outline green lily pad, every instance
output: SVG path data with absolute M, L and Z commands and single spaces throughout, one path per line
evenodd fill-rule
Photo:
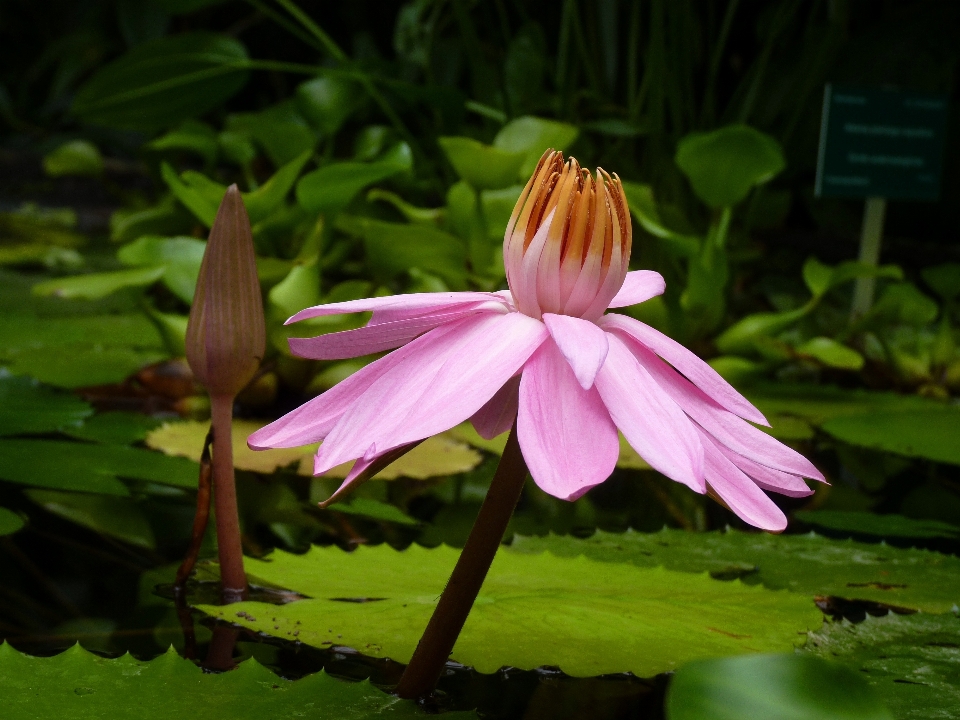
M 804 651 L 853 667 L 881 697 L 899 720 L 933 720 L 955 718 L 960 704 L 960 620 L 955 614 L 929 615 L 920 613 L 912 615 L 889 614 L 882 617 L 867 616 L 864 621 L 855 625 L 845 621 L 825 624 L 821 630 L 811 633 Z
M 46 490 L 28 490 L 24 493 L 33 501 L 49 512 L 94 531 L 151 550 L 156 548 L 156 541 L 152 528 L 140 507 L 131 498 L 87 494 L 83 493 L 68 493 Z
M 808 628 L 820 627 L 822 616 L 808 597 L 734 583 L 718 583 L 707 576 L 599 562 L 591 559 L 499 552 L 452 654 L 452 659 L 489 674 L 504 666 L 528 669 L 544 665 L 558 666 L 573 677 L 630 671 L 642 677 L 666 672 L 696 658 L 790 650 Z M 202 605 L 198 608 L 208 615 L 286 639 L 295 639 L 317 647 L 348 645 L 368 655 L 408 662 L 459 554 L 447 545 L 431 550 L 414 545 L 400 553 L 384 544 L 347 553 L 335 547 L 314 548 L 303 556 L 276 551 L 267 561 L 246 561 L 250 576 L 305 594 L 311 598 L 279 606 L 250 602 L 225 607 Z
M 798 520 L 830 530 L 886 538 L 907 538 L 916 539 L 939 538 L 960 538 L 960 527 L 943 521 L 926 519 L 920 520 L 894 514 L 879 515 L 874 513 L 830 510 L 815 510 L 813 511 L 798 511 L 793 514 Z
M 671 681 L 666 702 L 667 714 L 670 720 L 740 720 L 744 718 L 762 718 L 768 720 L 893 720 L 893 716 L 864 678 L 852 670 L 808 655 L 778 654 L 704 660 L 692 663 L 680 669 Z
M 149 432 L 161 425 L 162 421 L 144 414 L 127 412 L 113 411 L 96 414 L 90 417 L 79 426 L 66 429 L 65 434 L 81 439 L 97 442 L 125 445 L 130 444 L 144 440 Z
M 960 602 L 960 558 L 926 550 L 900 549 L 879 544 L 832 540 L 812 533 L 804 535 L 776 535 L 735 531 L 699 533 L 666 529 L 657 533 L 642 533 L 631 531 L 621 534 L 599 532 L 585 540 L 564 536 L 516 537 L 510 551 L 526 553 L 550 552 L 562 556 L 584 556 L 602 561 L 627 563 L 646 568 L 662 566 L 672 570 L 700 573 L 707 572 L 720 579 L 738 577 L 748 584 L 760 584 L 771 589 L 786 589 L 808 596 L 831 596 L 872 601 L 930 612 L 947 612 Z
M 149 286 L 164 276 L 165 270 L 164 266 L 153 266 L 126 270 L 78 275 L 45 281 L 37 284 L 33 287 L 33 293 L 40 296 L 54 296 L 67 299 L 99 299 L 124 288 Z
M 851 444 L 910 457 L 924 458 L 936 461 L 960 465 L 960 409 L 949 406 L 934 407 L 921 410 L 893 410 L 832 419 L 823 424 L 822 429 L 837 439 Z
M 17 375 L 28 375 L 48 384 L 63 388 L 74 388 L 119 383 L 142 368 L 166 358 L 168 353 L 141 350 L 127 347 L 77 346 L 60 346 L 55 353 L 46 348 L 27 350 L 17 354 L 8 365 L 10 372 Z
M 0 316 L 0 359 L 10 359 L 23 351 L 59 348 L 67 346 L 108 347 L 123 347 L 144 350 L 162 349 L 162 341 L 155 327 L 145 315 L 139 314 L 113 315 L 92 315 L 72 317 L 36 318 L 28 322 L 21 318 L 6 313 Z M 28 296 L 17 301 L 27 303 L 33 299 Z
M 94 411 L 87 403 L 72 395 L 51 390 L 28 378 L 16 377 L 0 377 L 0 436 L 22 434 L 51 432 L 66 428 L 75 428 Z
M 349 503 L 338 503 L 328 506 L 328 510 L 365 517 L 376 520 L 386 521 L 409 526 L 415 526 L 420 525 L 418 521 L 404 513 L 396 506 L 370 498 L 362 497 L 356 497 Z
M 121 477 L 189 489 L 197 487 L 199 469 L 196 464 L 183 458 L 170 457 L 147 450 L 116 445 L 105 445 L 46 440 L 0 439 L 0 479 L 34 487 L 122 496 L 130 494 L 127 487 L 116 478 Z
M 0 507 L 0 536 L 14 533 L 21 529 L 25 524 L 22 518 L 17 514 L 6 508 Z
M 292 720 L 301 717 L 365 720 L 372 717 L 401 719 L 427 717 L 414 702 L 400 700 L 381 691 L 369 683 L 340 681 L 322 672 L 294 681 L 282 679 L 251 658 L 230 672 L 210 675 L 171 650 L 154 660 L 144 662 L 127 655 L 113 660 L 99 657 L 78 646 L 50 658 L 28 656 L 3 643 L 0 647 L 0 688 L 4 689 L 1 702 L 4 718 L 40 720 L 99 720 L 103 718 L 137 718 L 141 720 L 167 720 L 171 717 Z M 454 720 L 477 716 L 462 712 L 444 715 Z

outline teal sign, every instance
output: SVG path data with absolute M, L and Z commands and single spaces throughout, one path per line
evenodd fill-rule
M 880 198 L 902 200 L 937 200 L 939 196 L 948 102 L 945 96 L 828 84 L 825 89 L 815 190 L 817 197 Z

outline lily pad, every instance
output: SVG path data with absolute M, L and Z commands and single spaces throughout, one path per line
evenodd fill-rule
M 21 529 L 25 524 L 22 518 L 17 514 L 6 508 L 0 507 L 0 536 L 14 533 Z
M 401 719 L 427 717 L 414 703 L 386 694 L 369 683 L 340 681 L 322 672 L 294 681 L 282 679 L 251 658 L 232 671 L 218 674 L 206 673 L 171 649 L 158 658 L 145 662 L 128 655 L 112 660 L 99 657 L 78 646 L 50 658 L 25 656 L 6 643 L 0 646 L 0 684 L 4 718 L 95 720 L 103 718 L 137 718 L 141 720 L 167 720 L 172 717 L 291 720 L 300 717 L 333 718 L 340 720 L 365 720 L 372 717 Z M 462 712 L 445 715 L 453 720 L 477 716 Z
M 848 665 L 856 669 L 888 705 L 898 720 L 935 720 L 955 718 L 960 707 L 960 620 L 955 614 L 929 615 L 919 613 L 912 615 L 867 616 L 863 622 L 855 624 L 844 621 L 825 624 L 821 630 L 811 633 L 804 651 Z
M 81 422 L 93 412 L 92 408 L 86 403 L 72 395 L 46 388 L 27 378 L 17 377 L 0 377 L 0 435 L 9 435 L 50 432 L 66 428 L 79 426 Z
M 708 572 L 718 578 L 740 577 L 746 584 L 760 584 L 771 589 L 786 589 L 808 596 L 831 596 L 872 601 L 930 612 L 947 612 L 960 602 L 960 558 L 925 550 L 896 548 L 885 545 L 833 540 L 811 533 L 804 535 L 776 535 L 735 531 L 699 533 L 666 529 L 657 533 L 642 533 L 631 531 L 621 534 L 599 532 L 584 540 L 566 536 L 516 537 L 510 551 L 525 553 L 551 552 L 566 557 L 582 555 L 602 561 L 627 563 L 646 568 L 662 566 L 672 570 L 696 573 Z
M 960 434 L 960 410 L 949 406 L 917 410 L 892 410 L 832 419 L 823 424 L 822 429 L 837 439 L 851 444 L 910 457 L 918 457 L 951 464 L 960 465 L 960 443 L 956 442 Z
M 823 618 L 809 598 L 735 583 L 720 583 L 702 575 L 608 563 L 587 559 L 499 552 L 452 654 L 452 659 L 489 674 L 504 666 L 528 669 L 545 665 L 558 666 L 570 676 L 587 676 L 630 671 L 643 677 L 669 671 L 696 658 L 790 650 L 807 629 L 819 627 Z M 447 546 L 430 550 L 414 545 L 401 553 L 384 544 L 347 553 L 335 547 L 313 548 L 303 556 L 276 551 L 267 561 L 247 561 L 247 571 L 254 578 L 310 596 L 282 606 L 251 602 L 226 606 L 199 605 L 202 612 L 264 633 L 321 647 L 345 644 L 373 657 L 388 657 L 400 662 L 409 661 L 459 554 Z
M 420 525 L 418 521 L 404 513 L 396 506 L 370 498 L 362 497 L 356 497 L 349 503 L 338 503 L 328 506 L 328 510 L 366 517 L 376 520 L 391 522 L 403 525 L 414 526 Z
M 666 703 L 668 717 L 672 720 L 739 720 L 743 718 L 761 718 L 768 720 L 893 720 L 893 716 L 864 678 L 852 670 L 809 656 L 781 654 L 705 660 L 695 662 L 680 669 L 671 681 Z
M 19 375 L 29 375 L 45 383 L 62 388 L 74 388 L 117 383 L 121 382 L 144 367 L 164 359 L 168 356 L 166 352 L 148 351 L 127 347 L 80 346 L 60 346 L 57 352 L 51 352 L 48 348 L 27 350 L 17 354 L 8 366 L 11 373 Z
M 137 413 L 113 411 L 95 414 L 77 427 L 68 428 L 64 432 L 73 437 L 96 442 L 126 445 L 144 440 L 148 432 L 160 425 L 161 421 L 148 415 Z
M 793 514 L 798 520 L 830 530 L 860 535 L 865 535 L 883 538 L 906 538 L 917 539 L 940 538 L 960 538 L 960 526 L 937 520 L 921 520 L 894 514 L 879 515 L 874 513 L 830 510 L 815 510 L 813 511 L 799 511 Z
M 196 464 L 180 458 L 172 458 L 146 450 L 116 445 L 104 445 L 48 440 L 0 439 L 0 479 L 34 487 L 122 496 L 130 494 L 128 488 L 116 478 L 121 477 L 190 489 L 197 487 L 199 469 Z
M 94 531 L 151 550 L 156 548 L 156 541 L 152 528 L 139 506 L 131 498 L 40 490 L 27 490 L 25 495 L 49 512 Z

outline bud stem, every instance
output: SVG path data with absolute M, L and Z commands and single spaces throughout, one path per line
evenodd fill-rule
M 496 472 L 469 537 L 437 606 L 417 647 L 394 692 L 401 698 L 409 699 L 421 696 L 433 689 L 452 650 L 484 581 L 521 494 L 528 470 L 520 449 L 514 424 Z
M 211 395 L 212 426 L 214 439 L 213 446 L 213 485 L 218 549 L 223 601 L 227 603 L 243 600 L 247 593 L 247 582 L 244 570 L 232 452 L 232 418 L 234 397 L 230 395 Z

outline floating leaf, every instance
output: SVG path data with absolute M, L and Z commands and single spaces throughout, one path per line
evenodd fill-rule
M 498 132 L 493 142 L 494 147 L 510 153 L 525 153 L 525 157 L 517 176 L 524 181 L 532 174 L 540 158 L 548 148 L 564 152 L 576 139 L 579 133 L 577 126 L 565 123 L 529 116 L 523 116 L 510 121 Z
M 487 145 L 468 137 L 439 137 L 438 143 L 460 178 L 466 181 L 477 190 L 491 190 L 509 187 L 515 183 L 526 160 L 527 151 L 513 152 Z
M 924 550 L 909 550 L 852 541 L 834 541 L 812 533 L 804 535 L 776 535 L 735 531 L 699 533 L 665 529 L 657 533 L 642 533 L 631 531 L 621 534 L 599 532 L 585 540 L 562 536 L 515 538 L 510 550 L 534 553 L 548 551 L 561 556 L 584 556 L 610 562 L 628 562 L 643 568 L 663 566 L 669 569 L 694 573 L 708 572 L 719 577 L 740 577 L 748 584 L 761 584 L 771 589 L 786 589 L 808 596 L 822 595 L 872 601 L 930 612 L 946 612 L 960 602 L 960 558 Z
M 63 431 L 70 436 L 91 441 L 124 445 L 130 444 L 144 440 L 149 431 L 160 425 L 161 421 L 151 416 L 138 413 L 113 411 L 96 414 L 90 417 L 77 427 L 70 427 Z
M 419 445 L 379 472 L 373 477 L 383 480 L 392 480 L 402 477 L 424 480 L 429 478 L 457 474 L 471 470 L 481 462 L 482 458 L 478 453 L 445 433 L 428 438 Z M 324 473 L 325 477 L 345 478 L 352 467 L 353 463 L 349 462 L 335 467 Z M 300 466 L 300 475 L 313 475 L 313 456 L 302 458 Z
M 815 657 L 791 654 L 782 654 L 703 660 L 682 667 L 671 680 L 666 701 L 666 713 L 669 720 L 740 720 L 744 718 L 761 718 L 770 720 L 893 720 L 893 716 L 861 674 Z
M 12 356 L 8 368 L 12 374 L 29 375 L 45 383 L 64 388 L 73 388 L 116 383 L 121 382 L 142 368 L 166 358 L 168 354 L 127 347 L 79 346 L 57 345 L 52 348 L 47 347 L 24 350 Z
M 864 621 L 855 625 L 845 621 L 825 624 L 821 630 L 811 633 L 804 651 L 851 666 L 883 699 L 899 720 L 926 720 L 955 717 L 960 701 L 960 621 L 954 613 L 939 615 L 897 615 L 892 613 L 882 617 L 867 616 Z
M 717 208 L 735 205 L 744 199 L 753 187 L 766 182 L 779 173 L 786 165 L 780 144 L 770 136 L 745 125 L 731 125 L 710 132 L 690 134 L 683 138 L 678 145 L 675 161 L 688 178 L 694 191 L 701 200 L 711 207 Z
M 355 162 L 342 162 L 332 163 L 304 175 L 297 184 L 296 195 L 299 203 L 310 212 L 332 214 L 339 212 L 364 188 L 399 173 L 408 171 L 413 167 L 412 152 L 406 143 L 398 143 L 393 150 L 387 153 L 379 160 L 367 163 Z
M 109 272 L 85 274 L 45 281 L 33 286 L 33 294 L 41 296 L 54 296 L 67 299 L 99 299 L 124 288 L 148 286 L 158 280 L 165 274 L 165 268 L 161 266 Z
M 691 660 L 703 657 L 790 650 L 806 629 L 820 626 L 822 617 L 809 598 L 732 583 L 719 583 L 706 576 L 598 562 L 583 557 L 562 558 L 547 554 L 533 556 L 500 551 L 495 560 L 450 658 L 489 674 L 504 666 L 527 669 L 545 665 L 558 666 L 573 677 L 628 671 L 644 677 L 671 670 Z M 203 605 L 198 608 L 209 615 L 282 638 L 298 640 L 317 647 L 346 645 L 372 656 L 408 662 L 459 554 L 445 545 L 432 550 L 415 545 L 400 553 L 382 544 L 348 553 L 334 547 L 314 547 L 304 556 L 275 551 L 268 561 L 247 561 L 250 576 L 307 595 L 308 599 L 279 606 L 248 602 L 222 607 Z
M 153 531 L 143 512 L 131 498 L 87 494 L 83 493 L 67 493 L 44 490 L 28 490 L 24 493 L 32 500 L 49 512 L 94 531 L 146 549 L 156 549 L 156 541 Z
M 94 411 L 89 405 L 73 395 L 48 389 L 27 378 L 17 377 L 0 377 L 0 436 L 9 435 L 50 432 L 77 426 Z
M 916 457 L 960 465 L 960 409 L 949 406 L 935 406 L 925 410 L 879 411 L 854 416 L 833 418 L 822 425 L 822 429 L 835 438 L 851 444 L 910 457 Z
M 16 532 L 22 528 L 25 524 L 23 520 L 19 515 L 8 509 L 0 507 L 0 536 L 11 534 Z
M 402 719 L 427 717 L 414 702 L 400 700 L 377 689 L 367 681 L 351 682 L 334 679 L 322 671 L 293 682 L 279 677 L 251 658 L 229 673 L 207 673 L 171 649 L 153 661 L 140 661 L 128 655 L 112 660 L 96 656 L 77 645 L 55 657 L 29 657 L 5 643 L 0 646 L 0 685 L 4 690 L 2 702 L 4 715 L 10 718 L 97 720 L 104 718 L 137 718 L 141 720 L 168 720 L 172 717 L 229 718 L 236 720 L 284 719 L 305 716 L 343 720 L 366 720 L 373 717 Z M 477 717 L 473 712 L 445 714 L 451 720 Z
M 936 520 L 925 519 L 921 520 L 894 514 L 878 514 L 866 512 L 827 510 L 806 510 L 794 512 L 794 517 L 800 521 L 834 531 L 885 538 L 905 538 L 916 539 L 939 538 L 960 538 L 960 526 Z
M 45 173 L 51 177 L 74 176 L 99 176 L 103 171 L 103 159 L 97 147 L 88 141 L 82 140 L 74 140 L 61 145 L 43 157 L 43 165 Z
M 172 126 L 216 107 L 239 90 L 247 80 L 247 54 L 243 45 L 234 38 L 205 32 L 196 32 L 161 38 L 138 45 L 124 55 L 99 69 L 75 94 L 72 111 L 85 121 L 110 127 L 148 132 Z
M 117 445 L 104 445 L 48 440 L 0 439 L 0 478 L 25 485 L 52 489 L 124 496 L 129 494 L 127 487 L 116 478 L 121 477 L 190 489 L 197 487 L 198 465 L 179 458 L 173 458 L 145 450 Z

